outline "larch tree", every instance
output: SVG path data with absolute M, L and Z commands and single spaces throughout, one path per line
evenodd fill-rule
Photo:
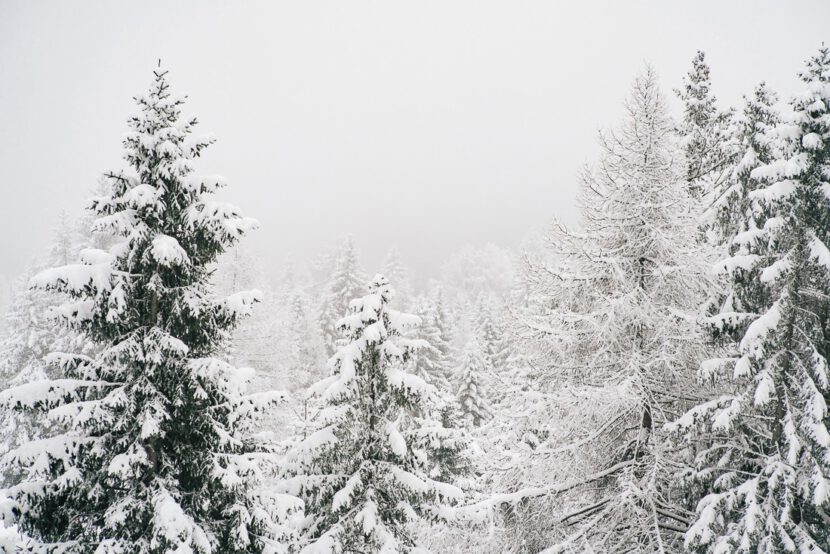
M 34 550 L 108 553 L 215 552 L 230 553 L 278 551 L 281 523 L 271 516 L 277 506 L 288 509 L 292 505 L 285 497 L 271 498 L 253 486 L 258 478 L 257 446 L 246 437 L 247 415 L 275 399 L 271 394 L 242 396 L 247 373 L 215 357 L 231 328 L 250 311 L 257 298 L 256 290 L 216 299 L 208 282 L 217 257 L 256 224 L 232 206 L 212 199 L 212 194 L 224 184 L 221 178 L 194 176 L 194 161 L 214 139 L 192 135 L 196 120 L 180 116 L 184 98 L 170 93 L 166 71 L 158 69 L 148 94 L 135 97 L 140 113 L 130 119 L 124 158 L 130 169 L 108 175 L 109 191 L 91 201 L 97 231 L 107 230 L 123 239 L 106 251 L 89 247 L 80 253 L 81 262 L 44 271 L 32 278 L 33 287 L 59 291 L 73 298 L 58 309 L 61 316 L 94 346 L 94 356 L 56 351 L 47 358 L 62 371 L 60 378 L 47 378 L 2 391 L 0 401 L 7 408 L 43 410 L 52 424 L 52 434 L 14 449 L 3 458 L 4 471 L 21 478 L 5 490 L 4 517 L 12 516 Z
M 348 237 L 343 244 L 341 249 L 335 260 L 335 269 L 328 282 L 323 293 L 319 319 L 326 356 L 330 358 L 337 350 L 341 336 L 336 323 L 348 310 L 351 300 L 361 296 L 365 290 L 366 279 L 360 267 L 358 252 L 352 238 Z
M 377 275 L 369 286 L 369 294 L 352 302 L 348 314 L 337 323 L 347 338 L 329 362 L 332 375 L 312 388 L 321 395 L 325 406 L 316 418 L 318 428 L 288 454 L 286 465 L 287 485 L 306 502 L 307 523 L 300 550 L 305 553 L 395 553 L 408 551 L 415 546 L 413 525 L 417 520 L 435 521 L 442 517 L 442 509 L 461 499 L 462 491 L 443 478 L 450 455 L 460 456 L 464 448 L 463 440 L 430 417 L 436 389 L 404 368 L 413 350 L 424 346 L 421 340 L 408 338 L 406 331 L 418 325 L 418 318 L 389 308 L 393 293 L 385 277 Z
M 719 265 L 730 277 L 732 297 L 741 301 L 715 317 L 721 332 L 736 339 L 735 356 L 705 362 L 704 370 L 730 378 L 735 384 L 732 392 L 696 406 L 671 426 L 681 439 L 701 444 L 688 483 L 707 492 L 697 506 L 696 519 L 686 535 L 686 549 L 698 552 L 737 552 L 769 554 L 783 552 L 830 552 L 830 439 L 827 404 L 830 394 L 827 356 L 830 352 L 827 330 L 830 323 L 830 138 L 830 50 L 822 48 L 808 62 L 801 76 L 806 89 L 790 101 L 791 111 L 771 133 L 762 127 L 762 135 L 775 138 L 771 152 L 764 140 L 758 142 L 758 156 L 747 169 L 748 201 L 741 232 L 735 236 L 730 256 Z M 759 120 L 770 124 L 767 102 L 761 100 Z
M 582 398 L 569 417 L 591 424 L 571 434 L 572 445 L 541 443 L 537 452 L 558 458 L 557 471 L 568 482 L 540 484 L 532 494 L 567 494 L 560 503 L 558 548 L 610 552 L 661 552 L 678 542 L 686 515 L 676 513 L 668 486 L 675 469 L 661 427 L 679 414 L 693 381 L 701 339 L 695 316 L 706 288 L 708 269 L 695 239 L 695 207 L 683 177 L 674 128 L 651 68 L 636 78 L 626 106 L 626 118 L 620 130 L 601 134 L 601 156 L 597 167 L 584 173 L 581 186 L 582 230 L 574 231 L 557 224 L 550 237 L 558 262 L 529 280 L 541 310 L 524 315 L 522 333 L 528 341 L 529 353 L 549 391 L 570 398 Z

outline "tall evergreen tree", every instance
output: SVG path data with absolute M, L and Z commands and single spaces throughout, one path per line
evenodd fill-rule
M 489 360 L 491 370 L 496 375 L 500 375 L 509 371 L 513 362 L 514 354 L 503 316 L 506 310 L 505 306 L 496 306 L 491 299 L 480 298 L 479 300 L 475 322 L 476 334 Z
M 324 360 L 321 341 L 318 329 L 309 306 L 309 299 L 301 291 L 295 291 L 291 302 L 288 335 L 289 346 L 288 357 L 288 364 L 291 382 L 294 387 L 300 388 L 305 387 L 319 380 L 323 373 L 320 369 L 323 365 Z
M 326 355 L 330 357 L 336 352 L 341 336 L 336 323 L 342 315 L 348 311 L 350 301 L 360 296 L 365 290 L 366 279 L 360 267 L 357 249 L 352 238 L 348 237 L 345 241 L 335 263 L 335 269 L 329 280 L 323 296 L 319 319 Z
M 405 309 L 409 309 L 413 293 L 412 285 L 409 276 L 409 272 L 403 262 L 400 253 L 397 248 L 393 247 L 389 251 L 381 267 L 381 274 L 385 276 L 390 282 L 395 283 L 395 301 L 398 307 Z
M 474 337 L 478 346 L 481 350 L 481 373 L 478 378 L 487 385 L 483 388 L 488 391 L 489 399 L 492 403 L 510 402 L 509 381 L 513 378 L 511 374 L 516 362 L 513 348 L 501 315 L 506 308 L 502 306 L 496 306 L 492 298 L 481 295 L 478 300 L 475 316 L 472 324 Z
M 823 48 L 809 60 L 801 76 L 806 90 L 791 101 L 792 114 L 773 131 L 780 139 L 772 154 L 760 141 L 758 167 L 747 167 L 748 209 L 730 257 L 720 265 L 728 272 L 734 299 L 741 299 L 736 312 L 719 314 L 718 325 L 723 333 L 738 339 L 735 357 L 708 361 L 703 367 L 710 372 L 721 372 L 734 380 L 734 392 L 695 407 L 673 425 L 676 433 L 701 445 L 689 483 L 708 492 L 697 506 L 697 518 L 686 535 L 686 548 L 696 552 L 830 552 L 830 437 L 827 404 L 830 394 L 828 369 L 830 308 L 830 208 L 828 197 L 830 174 L 830 50 Z M 766 101 L 758 108 L 766 113 Z M 767 114 L 758 118 L 769 122 Z
M 447 346 L 436 321 L 436 314 L 433 306 L 423 301 L 416 311 L 422 323 L 413 331 L 420 337 L 428 343 L 413 353 L 411 363 L 412 371 L 426 382 L 431 384 L 443 392 L 449 391 L 451 387 L 449 380 L 450 374 L 450 369 L 444 354 L 447 350 Z
M 450 452 L 458 457 L 464 446 L 457 436 L 429 418 L 436 389 L 418 377 L 404 370 L 404 364 L 414 349 L 423 346 L 421 340 L 404 338 L 406 330 L 418 325 L 418 317 L 401 313 L 388 307 L 393 294 L 386 279 L 378 274 L 371 282 L 368 295 L 352 302 L 348 315 L 338 322 L 348 339 L 328 362 L 333 374 L 313 388 L 322 394 L 325 406 L 317 418 L 319 427 L 288 456 L 287 470 L 297 491 L 305 501 L 309 523 L 305 531 L 303 552 L 335 553 L 348 552 L 407 552 L 414 546 L 412 524 L 419 519 L 436 520 L 441 508 L 458 500 L 463 492 L 442 479 Z
M 562 501 L 569 509 L 559 518 L 564 527 L 561 547 L 604 552 L 661 552 L 679 540 L 673 502 L 668 493 L 672 469 L 661 427 L 677 412 L 693 378 L 700 340 L 695 318 L 705 288 L 707 271 L 694 237 L 696 219 L 678 160 L 674 127 L 651 69 L 636 79 L 626 107 L 627 117 L 620 131 L 602 135 L 602 154 L 598 169 L 584 173 L 580 200 L 583 207 L 583 230 L 577 233 L 557 225 L 551 238 L 560 259 L 558 267 L 545 270 L 531 282 L 543 308 L 538 316 L 528 317 L 524 334 L 530 337 L 533 360 L 554 392 L 567 386 L 567 396 L 587 398 L 570 417 L 596 423 L 594 428 L 584 429 L 571 448 L 551 444 L 565 463 L 570 457 L 577 469 L 569 470 L 578 476 L 569 487 L 556 486 L 544 490 L 567 490 L 579 495 Z M 598 492 L 590 492 L 597 482 L 603 483 Z
M 721 381 L 720 389 L 730 388 L 729 379 L 722 380 L 719 370 L 723 358 L 737 355 L 736 346 L 749 318 L 763 308 L 766 299 L 757 286 L 749 286 L 755 279 L 728 260 L 739 260 L 750 253 L 751 243 L 757 240 L 769 214 L 758 202 L 753 201 L 754 191 L 763 186 L 762 181 L 753 175 L 753 170 L 773 162 L 774 146 L 773 132 L 779 121 L 779 114 L 774 106 L 777 96 L 762 83 L 756 89 L 752 98 L 745 98 L 742 114 L 735 119 L 732 131 L 737 162 L 732 165 L 719 194 L 705 216 L 710 233 L 710 239 L 722 261 L 717 264 L 718 287 L 713 287 L 709 300 L 704 307 L 705 315 L 703 322 L 713 347 L 713 359 L 701 365 L 701 379 L 710 383 Z
M 760 181 L 751 174 L 755 168 L 771 163 L 773 152 L 772 130 L 779 124 L 780 117 L 776 108 L 777 95 L 763 83 L 756 87 L 752 97 L 744 97 L 744 107 L 740 116 L 735 116 L 731 130 L 732 137 L 729 141 L 733 148 L 735 163 L 730 166 L 725 178 L 705 217 L 714 232 L 714 243 L 723 245 L 727 254 L 734 254 L 744 240 L 751 238 L 757 226 L 758 218 L 753 212 L 750 195 L 760 186 Z
M 85 237 L 80 226 L 80 222 L 72 222 L 66 212 L 63 210 L 59 213 L 57 223 L 52 233 L 53 237 L 49 250 L 47 260 L 47 267 L 51 267 L 61 265 L 67 265 L 73 261 L 82 247 L 87 245 L 82 243 L 89 237 Z
M 483 391 L 483 379 L 488 363 L 486 355 L 474 335 L 468 343 L 462 358 L 462 365 L 458 368 L 459 382 L 457 396 L 463 418 L 469 426 L 478 426 L 491 417 L 492 413 Z
M 692 61 L 692 68 L 683 81 L 683 89 L 674 91 L 684 105 L 683 119 L 679 127 L 686 160 L 685 176 L 691 193 L 696 198 L 702 197 L 721 181 L 732 159 L 732 154 L 726 137 L 731 113 L 718 111 L 716 99 L 711 90 L 710 69 L 706 61 L 704 52 L 698 51 Z
M 225 296 L 240 290 L 256 290 L 260 292 L 257 309 L 231 330 L 227 340 L 223 342 L 220 356 L 233 365 L 252 368 L 256 371 L 255 378 L 251 385 L 262 390 L 285 389 L 287 384 L 278 362 L 285 360 L 284 352 L 278 339 L 282 321 L 279 320 L 280 308 L 286 303 L 272 287 L 259 259 L 254 253 L 238 243 L 233 248 L 226 251 L 216 262 L 216 268 L 211 277 L 211 281 L 214 286 L 214 294 Z
M 479 343 L 485 357 L 485 361 L 488 372 L 494 372 L 496 366 L 501 360 L 500 352 L 498 350 L 498 345 L 500 341 L 499 331 L 493 319 L 493 309 L 491 300 L 486 294 L 480 294 L 476 301 L 476 305 L 471 324 L 471 331 Z
M 28 287 L 29 280 L 40 271 L 46 268 L 69 263 L 89 238 L 82 233 L 78 222 L 71 222 L 65 212 L 61 212 L 52 234 L 52 242 L 44 256 L 36 258 L 18 281 L 12 303 L 4 318 L 3 332 L 0 336 L 0 382 L 4 388 L 58 376 L 58 372 L 45 361 L 46 355 L 53 351 L 65 351 L 81 349 L 84 345 L 79 334 L 57 319 L 54 312 L 67 301 L 67 296 L 56 292 Z M 7 410 L 2 415 L 0 426 L 0 451 L 4 451 L 36 438 L 43 432 L 38 419 L 25 412 Z
M 242 216 L 236 207 L 210 199 L 223 183 L 220 177 L 195 177 L 193 163 L 213 140 L 191 135 L 197 120 L 180 117 L 184 98 L 170 93 L 166 71 L 157 70 L 149 93 L 135 98 L 141 112 L 129 120 L 130 131 L 124 140 L 125 159 L 132 171 L 108 174 L 109 192 L 91 202 L 97 230 L 109 230 L 124 239 L 107 251 L 89 248 L 81 252 L 82 263 L 46 270 L 31 280 L 35 287 L 57 290 L 74 298 L 59 312 L 97 348 L 94 357 L 56 351 L 49 358 L 62 369 L 62 378 L 41 380 L 3 391 L 0 400 L 5 406 L 45 410 L 54 427 L 54 435 L 22 445 L 4 458 L 6 470 L 22 478 L 5 492 L 21 530 L 29 535 L 34 550 L 111 553 L 212 552 L 258 552 L 280 548 L 271 536 L 280 530 L 254 496 L 264 494 L 251 488 L 258 471 L 256 458 L 248 454 L 255 447 L 245 436 L 245 416 L 269 398 L 241 396 L 245 374 L 215 356 L 228 332 L 258 298 L 255 290 L 217 300 L 207 285 L 215 260 L 256 223 Z
M 434 344 L 441 352 L 443 357 L 449 364 L 452 368 L 456 353 L 453 344 L 456 338 L 456 330 L 454 320 L 448 308 L 442 286 L 439 286 L 430 294 L 434 321 L 437 331 L 441 338 L 441 342 Z

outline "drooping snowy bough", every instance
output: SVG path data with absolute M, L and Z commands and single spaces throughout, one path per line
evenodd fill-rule
M 109 250 L 82 250 L 80 263 L 43 271 L 31 280 L 34 287 L 59 290 L 72 298 L 58 312 L 95 347 L 94 357 L 54 351 L 48 359 L 62 370 L 60 378 L 39 380 L 0 392 L 0 401 L 8 409 L 40 410 L 51 429 L 47 437 L 20 445 L 2 458 L 3 472 L 17 479 L 5 492 L 2 517 L 17 524 L 33 550 L 109 553 L 175 552 L 272 552 L 280 549 L 281 524 L 269 508 L 294 509 L 289 498 L 263 498 L 264 493 L 252 487 L 258 478 L 258 446 L 246 438 L 246 419 L 251 413 L 275 400 L 274 396 L 244 397 L 246 373 L 215 357 L 231 328 L 250 311 L 259 294 L 255 290 L 217 299 L 212 295 L 209 280 L 216 257 L 256 225 L 233 206 L 210 199 L 223 180 L 194 176 L 194 160 L 214 140 L 191 135 L 195 120 L 182 119 L 180 111 L 185 98 L 171 95 L 165 71 L 157 70 L 149 94 L 135 98 L 141 112 L 129 120 L 130 131 L 124 141 L 126 159 L 132 171 L 108 174 L 109 192 L 91 201 L 95 229 L 106 230 L 123 239 Z

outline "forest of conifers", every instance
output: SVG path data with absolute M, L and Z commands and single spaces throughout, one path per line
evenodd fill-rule
M 269 275 L 244 242 L 259 224 L 216 196 L 226 182 L 195 170 L 214 138 L 201 135 L 166 70 L 158 68 L 127 123 L 122 168 L 104 173 L 83 213 L 58 220 L 51 249 L 38 254 L 15 288 L 0 335 L 0 547 L 8 552 L 91 553 L 537 553 L 813 553 L 830 552 L 830 249 L 830 49 L 821 47 L 800 67 L 801 92 L 782 99 L 764 83 L 749 84 L 742 105 L 729 109 L 716 102 L 705 56 L 698 52 L 676 95 L 684 108 L 675 117 L 654 71 L 648 66 L 632 80 L 623 118 L 599 134 L 600 154 L 579 176 L 580 223 L 569 227 L 555 220 L 545 234 L 515 253 L 493 246 L 467 248 L 445 266 L 442 277 L 416 287 L 395 248 L 380 268 L 363 268 L 355 241 L 347 237 L 309 263 L 287 265 L 280 275 Z

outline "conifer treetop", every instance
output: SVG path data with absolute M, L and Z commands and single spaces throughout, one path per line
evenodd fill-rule
M 404 364 L 415 349 L 426 346 L 422 340 L 409 338 L 407 331 L 418 327 L 419 318 L 389 308 L 394 293 L 385 277 L 378 275 L 369 284 L 369 294 L 350 302 L 349 313 L 337 322 L 346 339 L 329 362 L 331 376 L 311 388 L 312 392 L 321 396 L 325 405 L 316 418 L 319 427 L 290 453 L 287 460 L 288 488 L 304 497 L 309 523 L 303 534 L 303 553 L 357 552 L 405 552 L 414 546 L 412 523 L 418 520 L 436 521 L 441 515 L 441 507 L 450 505 L 462 497 L 463 491 L 438 477 L 445 473 L 439 451 L 450 457 L 463 448 L 460 439 L 429 418 L 429 404 L 437 397 L 434 387 L 419 377 L 406 371 Z

